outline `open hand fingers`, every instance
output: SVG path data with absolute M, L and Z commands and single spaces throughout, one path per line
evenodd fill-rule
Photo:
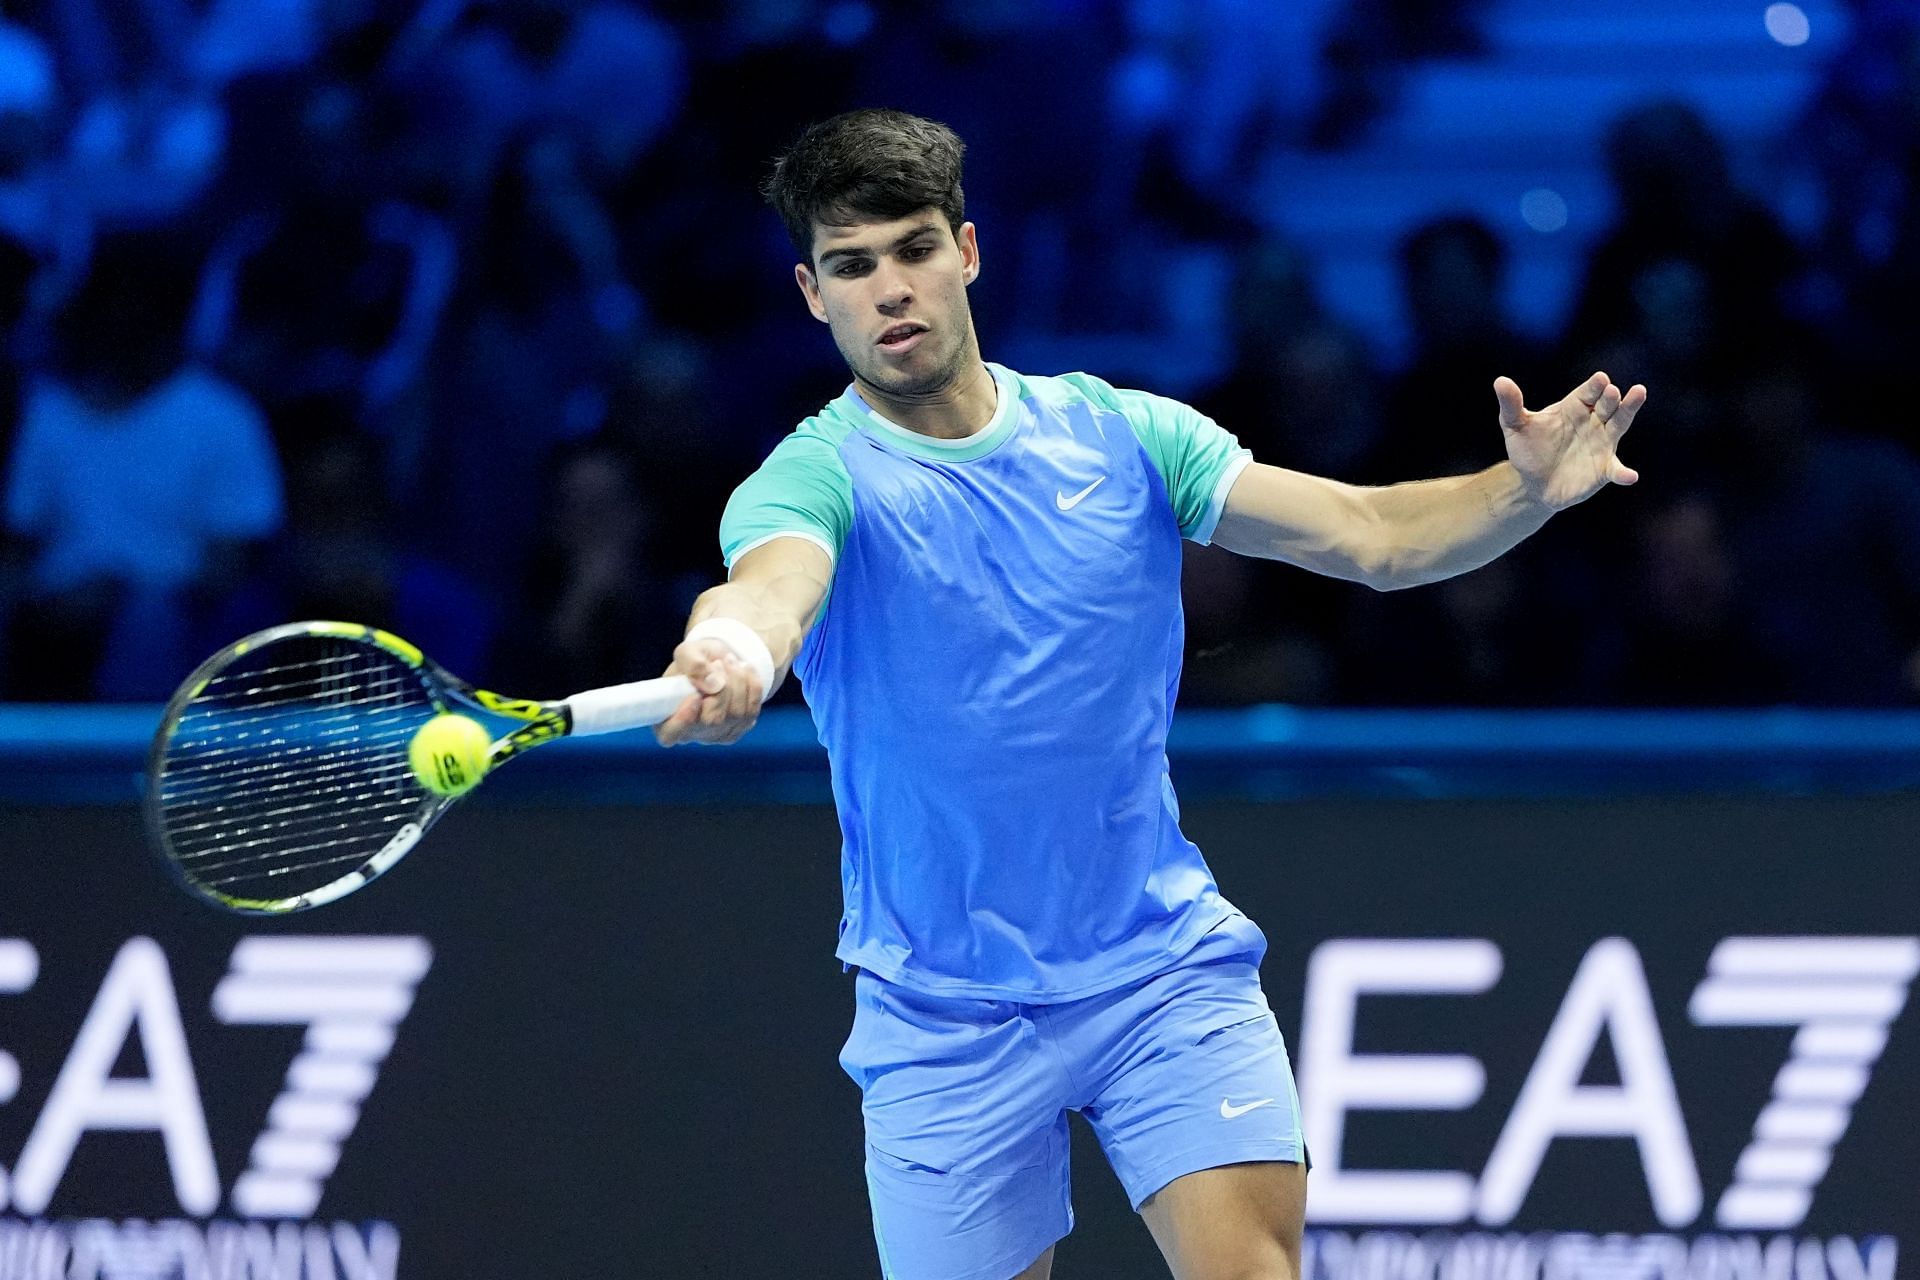
M 1603 424 L 1609 421 L 1618 410 L 1621 403 L 1621 394 L 1617 386 L 1609 385 L 1591 407 L 1594 414 Z
M 1603 372 L 1597 372 L 1572 392 L 1582 405 L 1590 409 L 1596 408 L 1601 402 L 1607 391 L 1612 385 L 1607 375 Z
M 1502 427 L 1507 430 L 1518 430 L 1525 415 L 1524 401 L 1521 390 L 1511 377 L 1502 376 L 1495 379 L 1493 388 L 1499 403 L 1499 414 Z
M 1616 443 L 1627 431 L 1641 407 L 1647 402 L 1647 391 L 1643 384 L 1634 384 L 1620 399 L 1617 409 L 1605 418 Z
M 1645 385 L 1635 384 L 1624 392 L 1615 384 L 1609 384 L 1591 406 L 1592 414 L 1608 433 L 1609 449 L 1616 446 L 1647 399 Z M 1622 463 L 1615 454 L 1608 458 L 1607 477 L 1611 484 L 1630 485 L 1639 481 L 1638 472 Z

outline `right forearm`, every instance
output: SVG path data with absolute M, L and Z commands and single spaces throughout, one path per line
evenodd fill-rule
M 696 695 L 656 728 L 656 738 L 667 747 L 683 741 L 734 742 L 756 722 L 760 705 L 783 680 L 825 600 L 833 569 L 830 552 L 807 538 L 776 537 L 740 556 L 733 564 L 730 580 L 701 594 L 691 612 L 686 636 L 678 646 L 667 674 L 685 675 L 693 684 Z
M 786 673 L 798 651 L 811 620 L 812 602 L 818 600 L 821 588 L 804 574 L 794 573 L 751 583 L 726 582 L 707 590 L 697 599 L 688 619 L 688 629 L 713 617 L 733 618 L 748 625 L 759 635 L 771 654 L 777 675 Z

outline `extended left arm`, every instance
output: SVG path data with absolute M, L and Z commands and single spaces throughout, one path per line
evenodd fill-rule
M 1554 512 L 1581 501 L 1609 483 L 1632 484 L 1639 476 L 1619 462 L 1614 449 L 1647 396 L 1638 384 L 1623 394 L 1601 372 L 1549 409 L 1529 413 L 1513 380 L 1501 377 L 1495 385 L 1509 460 L 1474 475 L 1368 488 L 1258 464 L 1249 465 L 1235 482 L 1211 540 L 1232 551 L 1286 562 L 1386 591 L 1436 581 L 1483 566 L 1541 527 Z

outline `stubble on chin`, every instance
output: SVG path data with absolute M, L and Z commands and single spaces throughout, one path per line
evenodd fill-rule
M 932 395 L 953 384 L 961 366 L 965 347 L 962 343 L 941 362 L 924 373 L 916 375 L 905 371 L 888 368 L 878 355 L 869 355 L 864 359 L 855 361 L 842 345 L 841 350 L 844 359 L 856 376 L 883 392 L 904 399 L 910 399 Z

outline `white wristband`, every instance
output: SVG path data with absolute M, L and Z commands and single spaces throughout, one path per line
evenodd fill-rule
M 717 640 L 725 645 L 754 672 L 760 681 L 762 703 L 772 693 L 775 671 L 772 655 L 766 644 L 754 629 L 742 621 L 727 617 L 710 617 L 691 628 L 684 637 L 685 641 L 705 639 Z

